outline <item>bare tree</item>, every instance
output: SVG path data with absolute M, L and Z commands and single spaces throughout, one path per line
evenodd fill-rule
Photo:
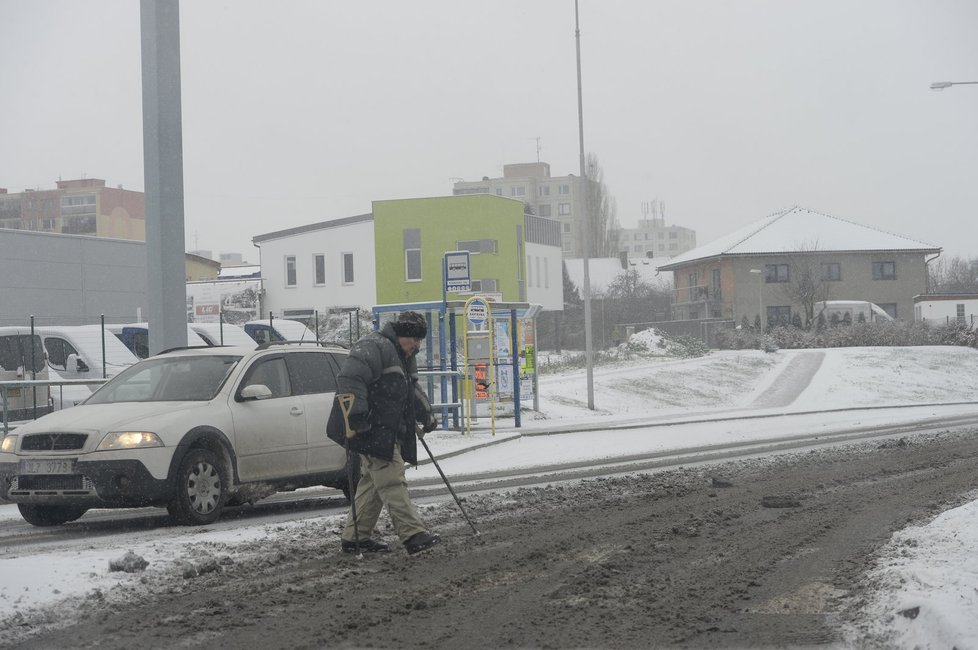
M 585 235 L 590 243 L 588 257 L 617 257 L 621 230 L 617 220 L 617 212 L 616 201 L 611 195 L 603 179 L 603 170 L 595 153 L 589 153 L 586 160 L 587 169 L 585 214 L 590 213 L 585 220 Z
M 958 256 L 946 259 L 939 258 L 928 265 L 929 281 L 929 292 L 934 293 L 978 293 L 978 258 L 965 259 Z
M 814 321 L 814 306 L 816 302 L 824 301 L 829 299 L 831 283 L 823 275 L 823 269 L 816 242 L 800 245 L 798 252 L 789 256 L 789 281 L 781 287 L 784 295 L 791 303 L 800 305 L 804 311 L 806 328 Z

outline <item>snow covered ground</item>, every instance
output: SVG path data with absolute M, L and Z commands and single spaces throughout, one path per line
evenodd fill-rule
M 513 428 L 513 418 L 478 419 L 470 433 L 436 432 L 426 438 L 448 476 L 533 464 L 532 458 L 558 462 L 718 444 L 840 429 L 855 424 L 878 426 L 927 417 L 975 413 L 978 351 L 969 348 L 925 347 L 921 348 L 863 348 L 784 351 L 768 354 L 758 351 L 726 351 L 684 361 L 663 355 L 594 369 L 594 411 L 587 408 L 586 376 L 583 370 L 540 377 L 540 411 L 524 411 L 521 429 Z M 43 553 L 29 555 L 0 537 L 0 629 L 41 623 L 56 602 L 68 607 L 89 598 L 136 599 L 154 575 L 206 570 L 216 547 L 235 557 L 267 553 L 281 537 L 310 534 L 310 520 L 336 529 L 341 516 L 310 516 L 303 519 L 246 527 L 224 522 L 203 528 L 160 528 L 66 542 L 50 542 Z M 864 628 L 878 635 L 887 630 L 894 648 L 978 648 L 978 561 L 973 554 L 978 545 L 977 502 L 943 513 L 925 526 L 909 528 L 894 535 L 870 581 L 878 586 L 877 596 L 863 612 Z M 119 561 L 130 551 L 150 563 L 144 572 L 109 571 L 110 562 Z M 21 521 L 15 506 L 0 504 L 0 525 Z M 431 464 L 409 471 L 408 480 L 436 475 Z M 814 414 L 816 410 L 860 408 L 856 411 Z M 897 614 L 917 607 L 915 619 Z M 744 416 L 761 414 L 764 419 L 744 420 Z M 651 426 L 634 426 L 637 420 L 649 421 Z M 479 453 L 458 453 L 479 446 Z

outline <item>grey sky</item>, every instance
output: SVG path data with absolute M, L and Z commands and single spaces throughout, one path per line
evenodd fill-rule
M 931 81 L 978 81 L 978 3 L 973 0 L 580 0 L 586 148 L 598 154 L 623 226 L 635 226 L 643 200 L 663 199 L 668 222 L 695 229 L 702 244 L 773 212 L 795 204 L 944 247 L 947 255 L 978 256 L 978 84 L 930 92 Z M 537 160 L 537 136 L 554 175 L 578 172 L 573 0 L 420 0 L 326 1 L 185 0 L 181 5 L 186 246 L 242 254 L 256 262 L 251 236 L 278 229 L 371 211 L 371 200 L 451 194 L 452 179 L 502 175 L 502 164 Z M 0 0 L 0 186 L 16 192 L 84 175 L 143 190 L 138 1 L 127 0 Z

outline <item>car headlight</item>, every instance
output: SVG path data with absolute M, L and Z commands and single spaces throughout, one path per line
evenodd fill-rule
M 114 450 L 153 447 L 162 447 L 163 443 L 157 434 L 151 432 L 137 431 L 118 431 L 116 432 L 109 432 L 103 439 L 98 446 L 97 450 Z
M 16 436 L 12 435 L 8 435 L 3 438 L 3 440 L 0 444 L 0 452 L 13 453 L 15 449 L 16 445 Z

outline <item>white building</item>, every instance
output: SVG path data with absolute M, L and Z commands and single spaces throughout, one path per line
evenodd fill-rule
M 376 304 L 376 274 L 373 214 L 363 214 L 254 236 L 253 242 L 259 249 L 263 294 L 263 313 L 271 312 L 280 317 L 296 318 L 312 316 L 316 311 L 325 312 L 331 309 L 370 308 Z
M 637 228 L 624 228 L 620 229 L 619 249 L 631 257 L 668 258 L 675 257 L 696 248 L 696 232 L 691 229 L 675 225 L 667 226 L 664 218 L 640 219 Z
M 978 325 L 978 294 L 920 294 L 913 297 L 914 309 L 914 317 L 916 321 L 926 322 L 936 324 L 944 324 L 957 323 L 971 327 Z

